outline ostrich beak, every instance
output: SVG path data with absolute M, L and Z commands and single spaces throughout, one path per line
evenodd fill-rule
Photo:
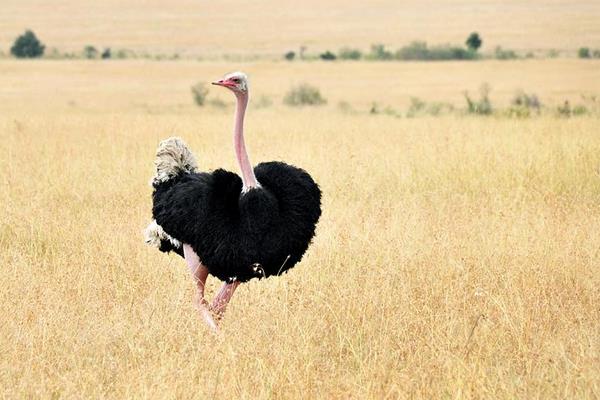
M 212 82 L 212 85 L 222 86 L 225 87 L 229 87 L 233 85 L 228 81 L 222 80 L 223 79 L 216 81 Z

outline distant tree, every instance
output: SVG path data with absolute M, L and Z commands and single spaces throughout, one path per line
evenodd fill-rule
M 31 30 L 26 30 L 26 32 L 19 36 L 15 41 L 13 45 L 10 50 L 13 55 L 18 58 L 37 58 L 42 56 L 44 52 L 45 47 Z
M 465 43 L 469 49 L 470 50 L 475 52 L 480 48 L 482 44 L 482 40 L 478 33 L 476 32 L 472 32 L 468 37 Z
M 600 49 L 597 49 L 593 51 L 593 54 L 592 54 L 594 58 L 600 58 Z
M 111 49 L 109 48 L 107 48 L 102 52 L 101 57 L 103 59 L 110 59 L 112 56 Z
M 581 47 L 583 48 L 579 48 L 578 53 L 578 57 L 581 58 L 590 58 L 590 49 L 586 47 Z
M 93 59 L 97 58 L 98 52 L 98 51 L 94 46 L 88 45 L 84 47 L 83 53 L 85 58 L 89 59 Z
M 293 51 L 287 51 L 289 52 L 285 53 L 284 58 L 289 61 L 293 61 L 295 57 L 296 53 Z
M 328 61 L 332 61 L 336 59 L 337 58 L 335 54 L 329 51 L 327 51 L 319 55 L 319 57 L 323 60 Z

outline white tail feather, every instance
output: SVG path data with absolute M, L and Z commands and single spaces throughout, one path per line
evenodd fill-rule
M 177 137 L 171 137 L 160 142 L 156 154 L 155 167 L 156 165 L 156 175 L 152 178 L 151 183 L 153 185 L 168 181 L 182 172 L 187 173 L 196 172 L 198 167 L 197 162 L 193 154 L 182 139 Z
M 159 248 L 162 240 L 168 240 L 171 244 L 177 248 L 181 247 L 181 242 L 167 234 L 162 228 L 161 226 L 157 224 L 156 220 L 153 220 L 144 231 L 145 242 L 149 245 L 154 247 Z

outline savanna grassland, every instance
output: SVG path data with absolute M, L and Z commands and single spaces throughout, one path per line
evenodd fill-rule
M 206 1 L 192 0 L 170 0 L 167 5 L 163 0 L 105 0 L 101 1 L 71 0 L 3 0 L 0 18 L 0 49 L 8 48 L 18 33 L 28 28 L 34 29 L 49 46 L 69 51 L 79 51 L 86 45 L 131 49 L 138 52 L 176 53 L 186 56 L 209 58 L 225 55 L 274 55 L 279 58 L 285 51 L 307 46 L 310 51 L 336 50 L 343 46 L 356 46 L 366 50 L 374 42 L 396 47 L 414 40 L 425 40 L 431 43 L 463 43 L 469 32 L 478 31 L 484 36 L 483 50 L 488 51 L 499 45 L 518 50 L 554 50 L 572 52 L 582 46 L 600 47 L 600 3 L 596 0 L 429 0 L 370 0 L 306 0 L 302 2 L 266 0 L 250 2 L 235 0 Z
M 458 63 L 253 63 L 247 64 L 125 61 L 95 62 L 74 61 L 0 62 L 0 259 L 2 282 L 0 293 L 0 385 L 3 398 L 323 398 L 599 398 L 600 389 L 600 120 L 595 115 L 561 119 L 550 112 L 528 119 L 454 115 L 411 119 L 368 114 L 372 101 L 403 109 L 411 96 L 463 105 L 462 92 L 490 82 L 494 104 L 506 104 L 517 87 L 537 93 L 548 106 L 600 92 L 599 62 L 571 60 Z M 231 98 L 212 88 L 208 98 L 221 98 L 226 106 L 195 107 L 189 87 L 198 80 L 206 81 L 234 68 L 251 73 L 254 105 L 248 117 L 247 136 L 252 162 L 279 159 L 305 167 L 323 187 L 323 212 L 314 243 L 301 264 L 285 276 L 246 284 L 236 292 L 217 338 L 209 333 L 192 308 L 193 284 L 181 259 L 144 246 L 141 232 L 150 219 L 150 180 L 154 150 L 162 137 L 183 136 L 206 170 L 221 167 L 236 170 L 231 143 Z M 292 108 L 280 104 L 285 90 L 303 80 L 318 85 L 329 104 L 319 107 Z M 353 111 L 337 107 L 345 100 Z M 208 292 L 212 294 L 218 284 L 211 281 Z

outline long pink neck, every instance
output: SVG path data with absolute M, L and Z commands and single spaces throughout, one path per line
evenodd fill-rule
M 237 101 L 236 106 L 234 128 L 234 146 L 237 160 L 241 169 L 243 186 L 243 191 L 246 191 L 251 188 L 257 187 L 258 185 L 252 166 L 249 159 L 244 140 L 243 131 L 244 117 L 248 102 L 248 93 L 243 94 L 236 94 Z

